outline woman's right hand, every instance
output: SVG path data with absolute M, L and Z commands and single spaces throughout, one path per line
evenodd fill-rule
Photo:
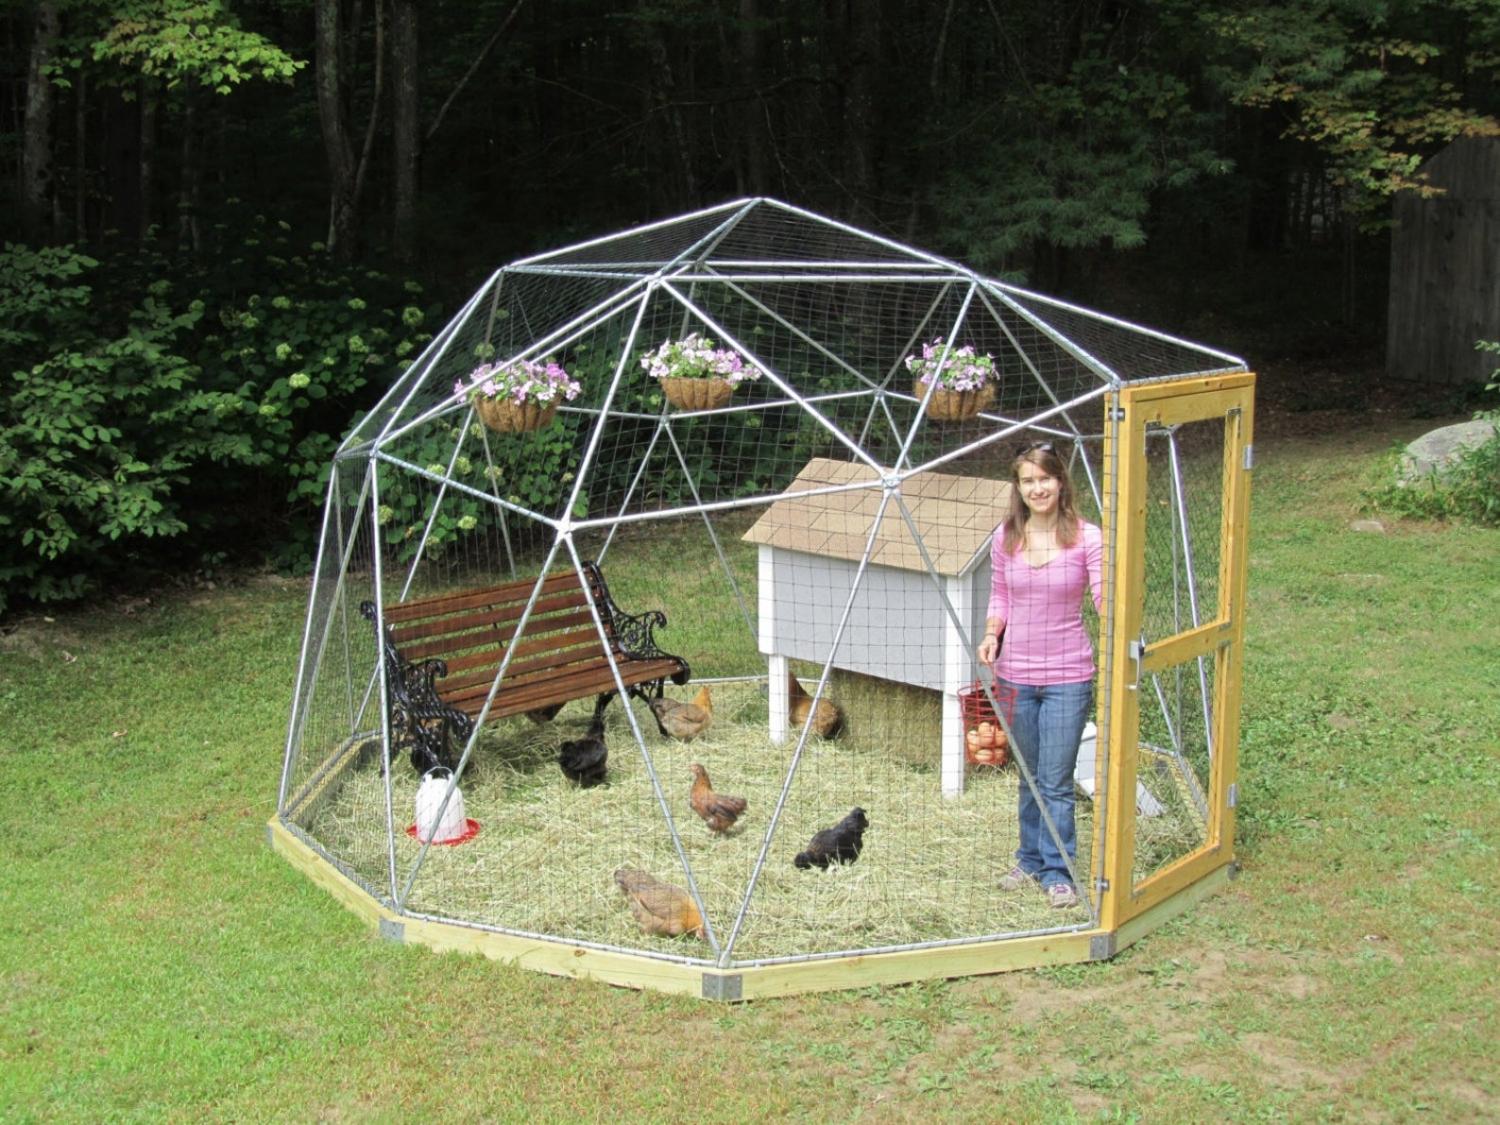
M 992 666 L 998 654 L 999 644 L 998 636 L 991 633 L 985 635 L 978 646 L 976 655 L 980 664 L 984 666 Z

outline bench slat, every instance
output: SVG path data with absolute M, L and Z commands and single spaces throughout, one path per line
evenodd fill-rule
M 385 606 L 383 612 L 387 624 L 397 623 L 456 612 L 490 604 L 507 604 L 519 601 L 523 607 L 535 584 L 535 579 L 524 579 L 501 585 L 475 588 L 410 600 Z M 542 584 L 543 597 L 569 587 L 581 590 L 578 576 L 570 571 L 548 577 Z
M 476 652 L 488 653 L 490 662 L 498 664 L 503 648 L 514 636 L 513 629 L 502 635 L 493 630 L 474 630 L 459 635 L 434 638 L 420 643 L 407 645 L 397 642 L 403 654 L 410 662 L 439 656 L 449 661 L 451 673 L 455 664 L 465 658 L 461 654 Z M 553 647 L 565 643 L 579 643 L 569 639 L 581 634 L 598 647 L 598 635 L 593 628 L 593 619 L 586 608 L 563 616 L 530 620 L 518 651 L 522 653 L 538 648 Z
M 506 674 L 517 674 L 533 668 L 546 667 L 575 660 L 588 655 L 604 658 L 597 633 L 591 627 L 566 634 L 553 634 L 524 641 L 517 647 Z M 478 649 L 448 658 L 448 680 L 453 680 L 458 675 L 476 667 L 489 667 L 491 676 L 503 657 L 502 650 L 491 647 L 486 649 Z M 628 660 L 628 655 L 614 648 L 618 660 Z
M 503 686 L 490 713 L 490 718 L 507 717 L 554 704 L 597 695 L 615 689 L 614 681 L 607 665 L 560 679 L 550 679 L 514 687 Z M 622 679 L 627 687 L 669 677 L 681 668 L 675 660 L 653 659 L 629 662 L 620 668 Z M 471 716 L 478 716 L 488 691 L 487 683 L 482 690 L 476 689 L 470 694 L 451 696 L 439 691 L 444 701 Z
M 551 679 L 563 680 L 579 672 L 591 672 L 608 668 L 608 662 L 597 649 L 593 652 L 580 654 L 576 659 L 518 673 L 508 670 L 502 686 L 503 693 L 521 689 L 533 684 Z M 494 666 L 473 670 L 460 678 L 449 677 L 439 682 L 439 694 L 445 696 L 465 697 L 477 691 L 481 695 L 487 692 L 494 678 Z
M 506 672 L 506 683 L 518 682 L 575 665 L 607 665 L 606 656 L 597 643 L 589 646 L 574 646 L 566 650 L 542 653 L 529 660 L 512 661 Z M 441 688 L 450 685 L 465 686 L 474 682 L 483 682 L 486 686 L 492 681 L 499 666 L 498 660 L 491 658 L 484 660 L 470 660 L 455 672 L 451 664 L 448 676 L 439 681 Z M 623 664 L 629 659 L 617 653 L 617 660 Z
M 469 612 L 422 618 L 395 628 L 391 631 L 398 645 L 430 637 L 481 629 L 505 634 L 507 641 L 514 628 L 503 628 L 519 622 L 526 604 L 522 601 L 489 607 L 482 612 Z M 583 590 L 576 590 L 538 598 L 529 623 L 589 606 Z

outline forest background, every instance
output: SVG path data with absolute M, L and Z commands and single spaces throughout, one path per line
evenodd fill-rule
M 1246 355 L 1283 407 L 1367 392 L 1381 368 L 1392 195 L 1426 191 L 1419 165 L 1455 136 L 1499 134 L 1500 0 L 636 0 L 614 4 L 588 0 L 0 0 L 0 166 L 10 199 L 0 221 L 0 608 L 83 597 L 101 587 L 253 563 L 294 570 L 308 563 L 330 456 L 341 435 L 490 271 L 522 255 L 741 196 L 770 195 L 956 259 L 979 270 Z M 1475 404 L 1478 389 L 1421 391 L 1422 407 L 1437 415 Z

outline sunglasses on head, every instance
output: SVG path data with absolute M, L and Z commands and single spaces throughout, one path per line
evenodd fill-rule
M 1037 441 L 1029 444 L 1020 450 L 1019 456 L 1035 452 L 1040 452 L 1048 454 L 1054 454 L 1055 450 L 1054 445 L 1049 441 Z

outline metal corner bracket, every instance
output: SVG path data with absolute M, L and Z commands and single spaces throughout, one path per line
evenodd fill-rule
M 702 977 L 702 990 L 701 995 L 703 999 L 726 1001 L 737 1001 L 742 999 L 742 989 L 743 979 L 741 974 L 704 973 Z
M 379 933 L 382 938 L 400 943 L 404 941 L 404 923 L 395 919 L 381 918 L 379 922 Z

